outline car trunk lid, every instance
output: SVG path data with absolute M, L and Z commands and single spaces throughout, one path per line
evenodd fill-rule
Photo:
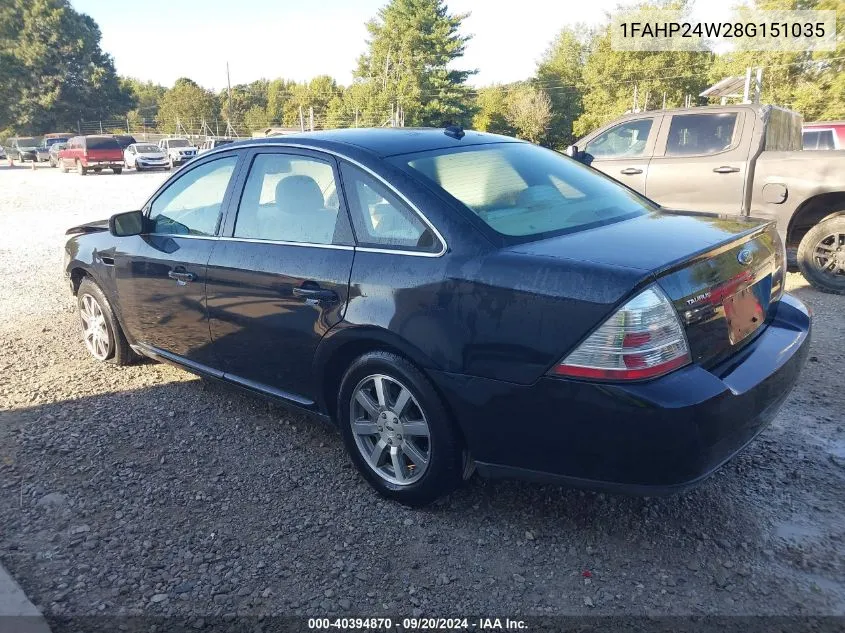
M 646 273 L 640 287 L 656 281 L 675 307 L 687 337 L 693 362 L 706 366 L 715 364 L 752 340 L 773 315 L 776 300 L 783 293 L 784 273 L 783 250 L 774 224 L 741 218 L 684 212 L 662 211 L 588 230 L 511 247 L 513 251 L 540 256 L 591 262 L 605 266 L 640 270 Z

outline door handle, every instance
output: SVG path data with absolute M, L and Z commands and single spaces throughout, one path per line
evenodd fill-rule
M 722 174 L 739 172 L 741 168 L 730 166 L 719 166 L 721 167 L 713 168 L 713 172 Z
M 306 301 L 315 302 L 334 302 L 338 300 L 338 294 L 331 290 L 322 289 L 318 287 L 295 287 L 292 292 L 293 296 L 305 299 Z
M 621 170 L 620 173 L 626 175 L 634 175 L 643 173 L 643 170 L 638 168 L 629 167 Z
M 181 272 L 173 270 L 168 272 L 168 277 L 177 281 L 178 284 L 183 285 L 195 280 L 196 276 L 192 273 L 188 272 Z

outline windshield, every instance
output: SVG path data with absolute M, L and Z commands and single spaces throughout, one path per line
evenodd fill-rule
M 438 150 L 399 157 L 393 160 L 403 162 L 441 187 L 467 207 L 489 227 L 510 241 L 522 241 L 580 230 L 629 218 L 654 210 L 648 201 L 586 166 L 550 150 L 526 143 L 503 143 L 468 147 L 457 150 Z
M 137 153 L 162 153 L 159 147 L 155 145 L 151 144 L 140 144 L 135 146 Z
M 40 145 L 40 139 L 36 137 L 21 137 L 17 139 L 17 145 L 20 147 L 36 147 Z
M 233 142 L 233 140 L 229 139 L 220 139 L 213 141 L 212 146 L 214 147 L 218 147 L 224 145 L 229 144 Z
M 169 139 L 168 142 L 169 147 L 173 148 L 184 147 L 188 147 L 190 146 L 189 142 L 185 139 Z
M 67 142 L 70 138 L 54 137 L 45 139 L 45 146 L 49 147 L 55 144 Z

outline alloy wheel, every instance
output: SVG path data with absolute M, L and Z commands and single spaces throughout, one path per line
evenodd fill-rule
M 103 361 L 107 359 L 111 348 L 111 342 L 103 310 L 95 298 L 91 294 L 86 294 L 81 297 L 80 314 L 85 344 L 91 354 L 98 360 Z
M 425 413 L 410 389 L 394 378 L 381 374 L 366 376 L 355 388 L 350 405 L 350 424 L 357 448 L 371 469 L 387 482 L 402 486 L 413 484 L 423 476 L 427 469 L 431 459 L 430 429 Z
M 813 262 L 818 269 L 825 274 L 834 275 L 845 275 L 845 233 L 836 232 L 825 236 L 817 242 L 813 249 Z

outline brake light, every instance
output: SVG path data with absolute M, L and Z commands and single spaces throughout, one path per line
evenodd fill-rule
M 674 308 L 664 293 L 656 286 L 651 286 L 626 303 L 573 351 L 548 372 L 555 375 L 594 379 L 617 380 L 636 380 L 657 377 L 688 364 L 691 360 L 689 349 L 682 325 Z

